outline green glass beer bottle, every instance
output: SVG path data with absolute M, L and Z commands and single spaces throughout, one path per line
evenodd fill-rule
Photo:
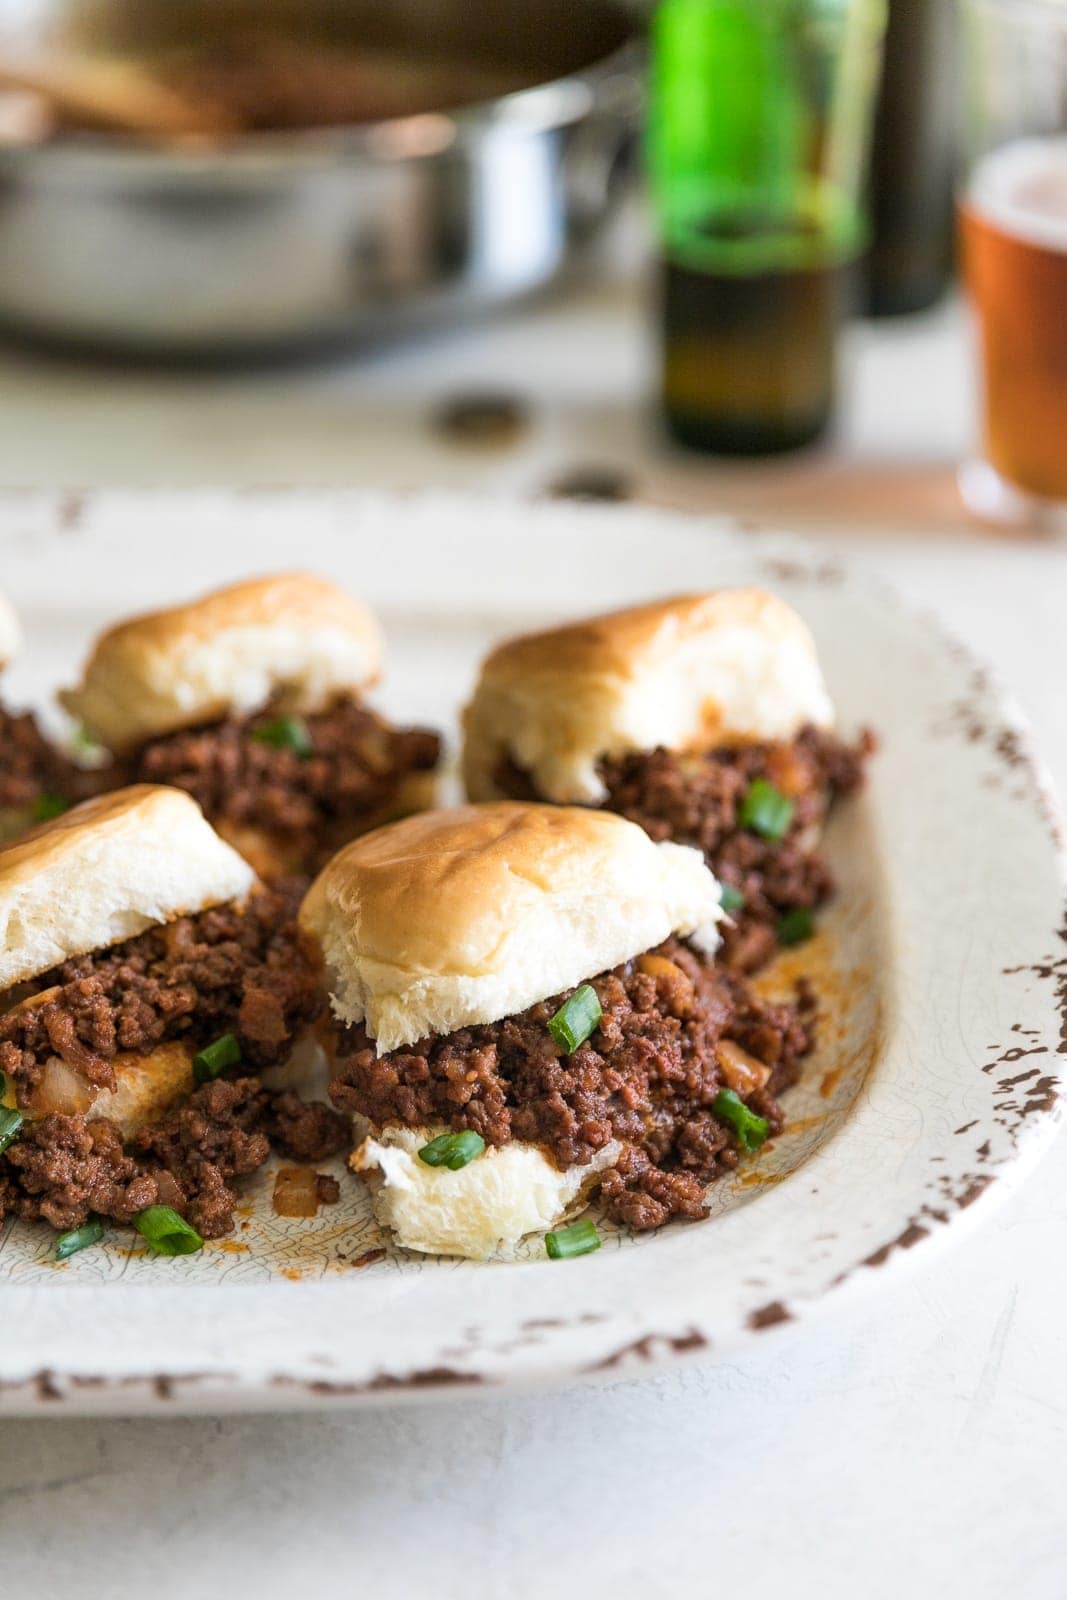
M 865 244 L 860 198 L 884 13 L 882 0 L 663 0 L 653 15 L 648 167 L 660 244 L 663 335 L 662 399 L 668 431 L 683 444 L 723 454 L 756 454 L 797 448 L 819 437 L 833 412 L 836 344 L 849 267 Z

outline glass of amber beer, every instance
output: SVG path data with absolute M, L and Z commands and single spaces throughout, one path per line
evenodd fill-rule
M 960 468 L 960 488 L 967 507 L 984 520 L 1035 528 L 1067 528 L 1067 4 L 1062 0 L 965 0 L 968 162 L 959 208 L 965 277 L 975 313 L 982 378 L 983 454 Z

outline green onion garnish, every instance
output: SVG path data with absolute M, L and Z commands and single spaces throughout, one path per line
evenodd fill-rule
M 0 1153 L 4 1152 L 16 1138 L 25 1120 L 24 1115 L 19 1111 L 0 1107 Z
M 788 831 L 795 811 L 795 803 L 766 779 L 756 778 L 750 785 L 739 809 L 739 820 L 743 827 L 772 842 L 780 841 Z
M 711 1104 L 712 1113 L 733 1131 L 743 1149 L 749 1152 L 757 1150 L 768 1136 L 769 1125 L 766 1119 L 752 1112 L 733 1089 L 724 1089 L 717 1094 Z
M 141 1212 L 133 1219 L 133 1225 L 144 1237 L 155 1254 L 166 1256 L 177 1256 L 195 1253 L 203 1249 L 204 1239 L 170 1206 L 152 1205 Z
M 811 938 L 814 931 L 814 915 L 809 907 L 793 907 L 780 918 L 777 927 L 778 942 L 784 946 L 798 945 Z
M 551 1018 L 548 1026 L 554 1040 L 568 1054 L 573 1054 L 591 1035 L 599 1024 L 602 1016 L 602 1009 L 596 992 L 589 983 L 578 988 Z
M 32 817 L 35 822 L 44 822 L 55 819 L 65 813 L 70 807 L 69 802 L 59 795 L 48 793 L 42 793 L 35 802 L 32 809 Z
M 601 1242 L 596 1226 L 590 1219 L 585 1218 L 564 1229 L 546 1233 L 545 1240 L 547 1254 L 552 1259 L 563 1259 L 588 1254 L 600 1248 Z
M 737 911 L 743 908 L 745 904 L 745 897 L 739 890 L 729 883 L 723 882 L 721 886 L 720 904 L 723 911 L 730 913 Z
M 82 1226 L 62 1234 L 57 1238 L 55 1248 L 55 1259 L 62 1261 L 87 1247 L 97 1244 L 104 1235 L 105 1225 L 100 1218 L 92 1217 Z
M 304 760 L 313 753 L 313 746 L 310 734 L 306 724 L 300 717 L 290 715 L 283 717 L 252 730 L 252 737 L 276 748 L 289 748 Z
M 439 1135 L 417 1151 L 418 1158 L 429 1167 L 445 1167 L 452 1171 L 458 1171 L 483 1154 L 486 1148 L 486 1142 L 482 1136 L 473 1130 Z
M 192 1062 L 194 1078 L 197 1084 L 204 1084 L 218 1077 L 224 1070 L 239 1063 L 242 1058 L 239 1042 L 233 1034 L 226 1033 L 195 1055 Z

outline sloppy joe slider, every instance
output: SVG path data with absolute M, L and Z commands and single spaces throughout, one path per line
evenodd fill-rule
M 246 861 L 214 832 L 190 797 L 173 788 L 138 786 L 88 801 L 0 852 L 0 1065 L 3 1087 L 0 1131 L 0 1212 L 75 1230 L 95 1216 L 128 1223 L 149 1207 L 164 1205 L 206 1236 L 229 1231 L 236 1199 L 229 1182 L 264 1163 L 271 1136 L 308 1146 L 312 1159 L 337 1146 L 338 1120 L 332 1112 L 265 1090 L 255 1074 L 285 1061 L 320 1009 L 315 979 L 297 946 L 292 898 L 259 886 Z
M 333 1066 L 332 1100 L 355 1117 L 359 1142 L 351 1164 L 369 1177 L 377 1216 L 405 1248 L 479 1258 L 569 1216 L 599 1184 L 609 1215 L 636 1228 L 656 1227 L 673 1215 L 702 1216 L 705 1183 L 778 1122 L 774 1092 L 792 1080 L 809 1039 L 794 1011 L 754 1000 L 739 976 L 714 967 L 720 890 L 699 852 L 668 842 L 656 844 L 640 828 L 605 811 L 503 803 L 431 813 L 391 825 L 352 843 L 325 867 L 301 906 L 300 925 L 330 993 L 333 1013 L 325 1042 Z
M 94 785 L 93 777 L 45 735 L 32 712 L 12 710 L 0 702 L 0 843 L 19 836 L 37 823 L 62 813 L 68 806 L 88 796 Z M 21 629 L 15 611 L 5 597 L 0 594 L 0 672 L 7 667 L 21 648 Z
M 321 578 L 295 572 L 243 582 L 178 607 L 135 618 L 105 632 L 88 658 L 80 686 L 60 694 L 61 701 L 115 757 L 123 780 L 172 784 L 192 794 L 216 828 L 265 875 L 314 871 L 337 847 L 360 832 L 432 803 L 440 740 L 428 729 L 396 729 L 368 706 L 362 697 L 382 671 L 382 639 L 377 621 L 365 605 Z
M 761 965 L 781 942 L 797 942 L 809 932 L 811 911 L 831 892 L 830 873 L 816 846 L 832 798 L 858 787 L 869 739 L 848 746 L 834 732 L 834 712 L 809 631 L 800 617 L 776 596 L 757 589 L 739 589 L 673 598 L 507 641 L 488 656 L 465 718 L 464 776 L 472 800 L 508 797 L 604 807 L 638 822 L 655 840 L 669 839 L 701 849 L 724 887 L 726 955 L 746 970 Z

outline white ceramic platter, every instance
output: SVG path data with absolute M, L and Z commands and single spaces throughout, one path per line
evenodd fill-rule
M 980 667 L 929 623 L 810 547 L 646 510 L 594 510 L 493 501 L 225 494 L 0 498 L 1 581 L 22 612 L 28 647 L 5 681 L 5 697 L 40 704 L 73 670 L 91 634 L 108 619 L 256 571 L 308 565 L 355 589 L 381 610 L 392 660 L 379 700 L 393 716 L 454 726 L 481 653 L 495 637 L 550 620 L 684 589 L 753 582 L 775 587 L 813 627 L 845 731 L 870 723 L 883 739 L 866 795 L 834 818 L 829 843 L 841 892 L 821 934 L 771 977 L 775 987 L 810 969 L 823 997 L 819 1049 L 787 1103 L 790 1126 L 758 1159 L 712 1191 L 712 1217 L 635 1240 L 609 1231 L 597 1255 L 551 1263 L 536 1240 L 510 1261 L 481 1265 L 390 1254 L 356 1180 L 345 1176 L 343 1201 L 307 1224 L 272 1217 L 269 1171 L 248 1194 L 238 1234 L 193 1258 L 160 1261 L 131 1248 L 128 1235 L 56 1267 L 45 1232 L 8 1224 L 0 1233 L 0 1409 L 21 1413 L 180 1411 L 352 1404 L 625 1374 L 680 1357 L 707 1359 L 893 1278 L 959 1235 L 1028 1171 L 1053 1134 L 1067 1038 L 1067 951 L 1054 808 L 1019 723 Z

